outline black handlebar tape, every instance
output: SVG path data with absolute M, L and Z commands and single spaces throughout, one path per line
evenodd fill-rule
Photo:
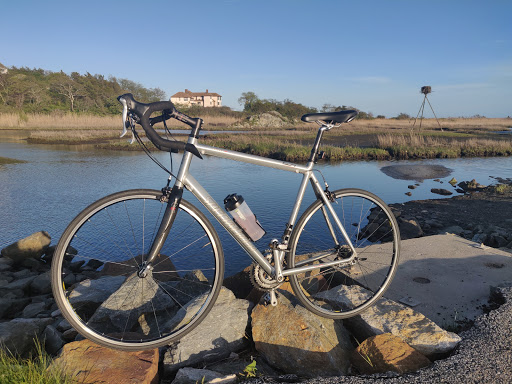
M 128 93 L 118 97 L 118 100 L 122 98 L 126 101 L 128 109 L 134 112 L 139 117 L 139 121 L 149 139 L 159 150 L 176 153 L 185 150 L 190 152 L 202 159 L 202 157 L 196 147 L 192 144 L 164 139 L 155 131 L 150 122 L 150 117 L 152 113 L 159 111 L 171 111 L 170 118 L 175 114 L 176 110 L 172 102 L 168 101 L 163 101 L 146 104 L 138 102 L 134 99 L 132 94 Z M 155 124 L 160 117 L 157 117 L 152 120 Z M 188 122 L 185 121 L 189 126 L 192 121 Z M 162 121 L 166 118 L 162 117 L 160 121 Z

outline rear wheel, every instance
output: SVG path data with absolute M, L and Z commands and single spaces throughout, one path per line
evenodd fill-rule
M 211 224 L 199 210 L 183 199 L 172 228 L 150 271 L 145 274 L 139 273 L 161 222 L 167 203 L 160 201 L 161 193 L 153 190 L 130 190 L 108 196 L 89 206 L 73 220 L 63 234 L 56 248 L 52 263 L 52 283 L 54 296 L 63 315 L 80 334 L 102 345 L 123 350 L 139 350 L 157 347 L 179 339 L 196 327 L 209 312 L 220 292 L 224 270 L 223 251 L 217 234 Z
M 319 265 L 319 267 L 309 271 L 290 276 L 290 282 L 297 297 L 306 308 L 321 316 L 340 319 L 356 315 L 374 303 L 384 292 L 391 282 L 395 272 L 399 256 L 400 237 L 397 222 L 389 207 L 378 197 L 366 191 L 355 189 L 343 189 L 334 192 L 335 200 L 332 205 L 358 255 L 352 264 L 343 264 L 327 267 L 320 267 L 321 263 L 347 259 L 352 256 L 352 252 L 322 200 L 318 200 L 309 207 L 300 218 L 292 234 L 290 241 L 290 251 L 288 255 L 288 268 Z

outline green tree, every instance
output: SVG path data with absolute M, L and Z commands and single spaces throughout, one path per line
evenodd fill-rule
M 19 68 L 13 67 L 5 71 L 0 71 L 0 107 L 1 111 L 30 112 L 41 112 L 46 113 L 56 110 L 69 110 L 73 112 L 84 112 L 102 115 L 119 113 L 121 107 L 115 98 L 124 92 L 132 92 L 139 101 L 150 102 L 165 99 L 165 92 L 158 88 L 147 88 L 138 83 L 128 80 L 118 80 L 112 77 L 107 79 L 102 75 L 86 73 L 84 76 L 77 72 L 73 72 L 69 75 L 62 72 L 53 72 L 40 69 Z M 127 87 L 121 87 L 120 83 Z
M 53 91 L 62 96 L 67 100 L 69 100 L 71 113 L 75 111 L 75 105 L 76 101 L 80 98 L 85 97 L 85 92 L 81 85 L 76 81 L 77 75 L 79 76 L 76 72 L 72 73 L 72 77 L 67 75 L 61 71 L 58 77 L 53 81 L 52 86 Z
M 401 120 L 411 119 L 410 115 L 409 115 L 405 113 L 401 113 L 395 117 L 394 118 L 394 119 Z
M 244 111 L 248 112 L 252 112 L 255 105 L 258 101 L 260 101 L 258 97 L 254 92 L 250 91 L 248 92 L 244 92 L 238 100 L 238 103 L 244 106 Z
M 166 95 L 164 91 L 159 88 L 145 88 L 142 84 L 126 79 L 119 79 L 118 82 L 119 85 L 122 90 L 132 93 L 135 99 L 139 101 L 146 102 L 150 102 L 159 101 L 165 99 Z

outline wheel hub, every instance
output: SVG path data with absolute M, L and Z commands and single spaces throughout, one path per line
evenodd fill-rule
M 137 273 L 138 277 L 141 278 L 146 278 L 153 268 L 152 264 L 147 264 L 149 263 L 144 262 L 140 267 Z

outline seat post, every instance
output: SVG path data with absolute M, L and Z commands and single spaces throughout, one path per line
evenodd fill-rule
M 325 131 L 330 129 L 330 127 L 324 124 L 322 124 L 322 125 L 319 129 L 313 146 L 311 152 L 310 159 L 309 157 L 309 162 L 315 162 L 317 156 L 320 143 L 321 140 L 324 132 Z

